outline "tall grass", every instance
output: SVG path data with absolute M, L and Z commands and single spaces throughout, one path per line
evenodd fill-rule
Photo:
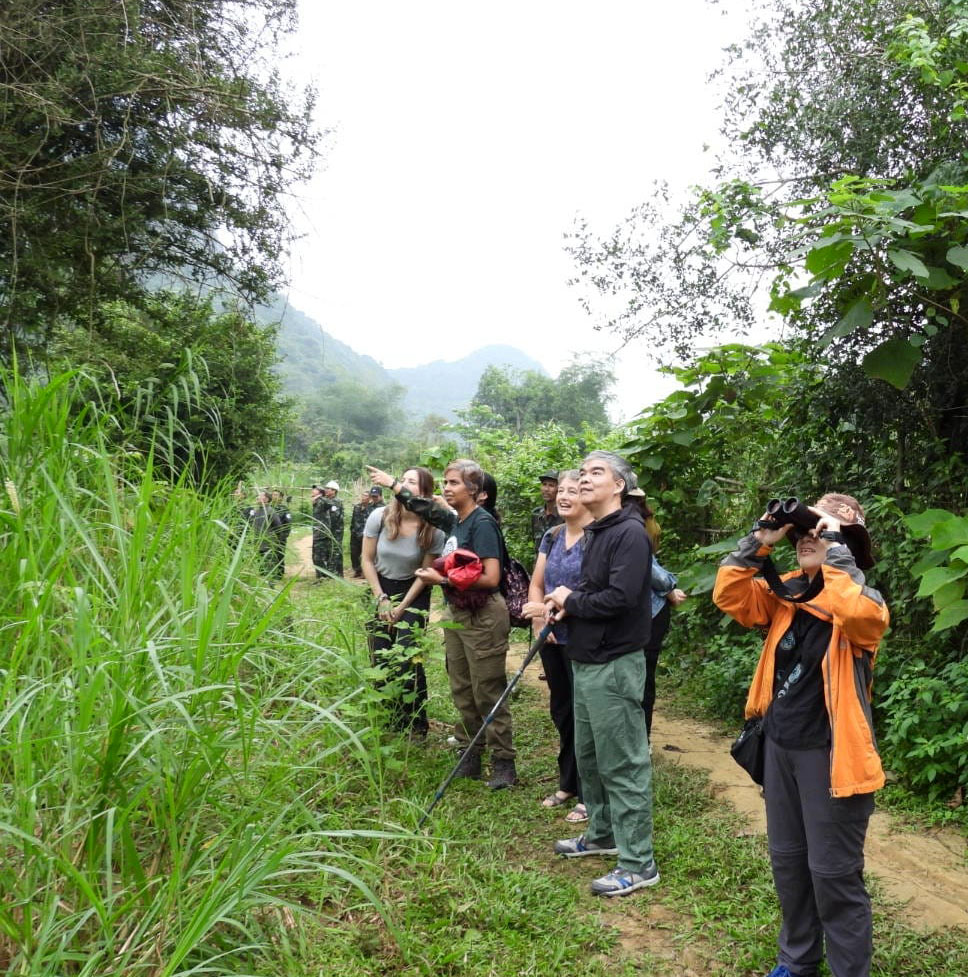
M 351 700 L 366 667 L 351 637 L 337 645 L 319 643 L 293 617 L 287 595 L 258 580 L 246 541 L 225 520 L 231 506 L 156 477 L 151 455 L 108 451 L 103 433 L 113 420 L 74 403 L 70 375 L 39 385 L 8 376 L 0 433 L 0 572 L 6 585 L 0 593 L 0 968 L 19 975 L 240 973 L 276 919 L 281 926 L 291 909 L 354 885 L 376 904 L 356 867 L 361 854 L 345 847 L 348 831 L 332 831 L 322 801 L 336 792 L 338 776 L 358 775 L 380 788 L 382 756 L 365 712 L 350 723 L 336 696 Z

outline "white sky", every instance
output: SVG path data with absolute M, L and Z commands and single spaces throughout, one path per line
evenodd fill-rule
M 665 179 L 679 189 L 704 180 L 713 160 L 702 144 L 716 142 L 718 95 L 705 78 L 722 61 L 722 47 L 742 35 L 742 25 L 703 0 L 601 0 L 595 3 L 560 0 L 496 0 L 485 5 L 449 0 L 379 0 L 356 3 L 301 0 L 301 26 L 287 74 L 313 81 L 318 89 L 317 122 L 332 131 L 319 174 L 299 195 L 292 221 L 302 237 L 292 253 L 290 301 L 342 341 L 392 367 L 460 357 L 485 344 L 506 342 L 530 354 L 553 375 L 577 352 L 612 352 L 618 339 L 593 330 L 567 281 L 574 271 L 561 243 L 579 213 L 605 234 L 649 194 L 653 179 Z M 653 374 L 645 346 L 639 342 L 621 353 L 615 415 L 627 418 L 671 390 L 670 382 Z

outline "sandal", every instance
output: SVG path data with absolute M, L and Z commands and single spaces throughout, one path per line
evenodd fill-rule
M 575 806 L 565 817 L 565 821 L 572 824 L 577 824 L 587 822 L 589 818 L 585 804 L 579 801 Z
M 574 795 L 566 793 L 564 797 L 559 795 L 565 792 L 557 791 L 556 792 L 544 798 L 541 802 L 541 806 L 545 808 L 554 808 L 562 805 L 573 799 Z

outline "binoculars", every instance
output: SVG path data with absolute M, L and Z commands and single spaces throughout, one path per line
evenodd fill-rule
M 816 526 L 819 520 L 818 516 L 796 497 L 790 497 L 783 500 L 776 498 L 770 500 L 766 507 L 768 518 L 758 520 L 757 528 L 773 530 L 779 529 L 788 524 L 792 524 L 794 528 L 793 535 L 794 539 L 805 534 Z

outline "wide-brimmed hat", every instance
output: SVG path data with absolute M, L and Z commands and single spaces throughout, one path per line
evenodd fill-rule
M 814 507 L 838 519 L 842 533 L 858 567 L 863 570 L 871 569 L 876 563 L 872 551 L 872 541 L 867 529 L 863 515 L 855 508 L 845 501 L 822 499 Z
M 326 482 L 324 488 L 339 491 L 340 487 L 337 481 L 331 480 Z
M 548 481 L 553 481 L 557 482 L 559 479 L 559 474 L 557 470 L 549 470 L 541 474 L 538 477 L 539 482 Z

